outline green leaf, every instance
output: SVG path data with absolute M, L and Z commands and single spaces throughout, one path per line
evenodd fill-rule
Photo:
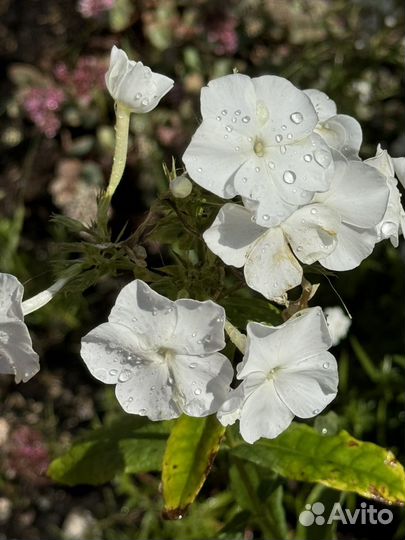
M 231 450 L 234 455 L 272 470 L 285 477 L 296 480 L 310 482 L 318 482 L 338 490 L 352 492 L 386 503 L 405 504 L 405 473 L 402 466 L 391 452 L 372 443 L 357 440 L 344 431 L 334 436 L 324 436 L 308 425 L 293 423 L 290 428 L 274 440 L 262 440 L 253 446 L 243 443 Z
M 123 471 L 127 473 L 136 473 L 160 470 L 171 422 L 157 422 L 151 423 L 145 419 L 128 416 L 115 421 L 108 425 L 96 430 L 85 439 L 73 445 L 71 449 L 64 455 L 54 460 L 48 470 L 48 475 L 55 481 L 68 485 L 88 484 L 95 485 L 101 484 L 112 480 L 116 474 Z
M 221 439 L 226 429 L 219 424 L 214 415 L 204 418 L 197 418 L 182 416 L 176 423 L 169 438 L 164 456 L 162 477 L 165 508 L 165 515 L 170 519 L 178 518 L 195 499 L 206 479 L 219 448 Z
M 258 297 L 236 295 L 234 296 L 225 298 L 220 302 L 227 314 L 227 318 L 238 328 L 245 329 L 246 325 L 249 321 L 254 321 L 266 323 L 272 325 L 280 325 L 283 321 L 279 310 L 265 299 Z

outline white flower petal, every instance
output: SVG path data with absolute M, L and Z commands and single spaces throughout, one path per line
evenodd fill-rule
M 321 258 L 325 257 L 335 249 L 337 233 L 340 227 L 340 217 L 335 211 L 322 204 L 310 204 L 296 211 L 283 223 L 281 227 L 285 234 L 294 253 L 299 260 L 306 264 L 311 264 Z
M 235 173 L 248 157 L 251 145 L 245 138 L 234 131 L 223 134 L 215 120 L 206 120 L 197 130 L 183 156 L 183 161 L 191 178 L 199 185 L 217 195 L 223 198 L 233 198 L 236 194 L 233 185 L 233 177 Z
M 230 390 L 230 386 L 234 373 L 232 366 L 228 358 L 219 353 L 202 357 L 194 356 L 176 355 L 175 359 L 171 362 L 171 367 L 177 391 L 180 397 L 182 411 L 191 416 L 200 417 L 215 413 L 221 405 L 227 399 Z
M 366 258 L 371 254 L 377 241 L 377 233 L 375 229 L 362 229 L 342 223 L 337 235 L 337 243 L 336 247 L 332 253 L 323 259 L 318 260 L 327 269 L 339 271 L 349 270 L 355 268 Z
M 146 365 L 141 365 L 137 371 L 136 376 L 125 382 L 117 384 L 115 392 L 117 398 L 121 406 L 127 413 L 145 416 L 154 421 L 165 420 L 176 418 L 181 415 L 181 409 L 176 401 L 174 391 L 170 380 L 170 375 L 168 367 L 166 363 L 153 363 Z
M 109 69 L 106 75 L 106 84 L 108 89 L 114 100 L 121 102 L 132 111 L 138 113 L 146 113 L 155 108 L 163 96 L 172 88 L 174 81 L 166 76 L 152 72 L 149 67 L 143 65 L 142 62 L 134 62 L 129 60 L 125 52 L 118 49 L 114 46 L 111 52 L 110 63 Z
M 151 349 L 157 344 L 159 345 L 168 340 L 173 333 L 176 323 L 176 314 L 174 302 L 162 296 L 154 291 L 145 283 L 139 280 L 135 280 L 123 288 L 119 294 L 109 316 L 109 321 L 117 324 L 124 325 L 135 333 L 145 349 Z
M 340 122 L 336 121 L 337 116 L 329 119 L 325 122 L 319 123 L 315 131 L 320 135 L 329 146 L 336 149 L 340 151 L 344 147 L 346 140 L 346 133 L 345 129 Z
M 203 88 L 201 92 L 201 113 L 204 120 L 212 120 L 222 130 L 221 137 L 231 133 L 225 129 L 228 126 L 245 137 L 254 136 L 256 129 L 256 98 L 253 84 L 251 78 L 242 74 L 230 74 L 208 82 L 208 86 Z
M 267 230 L 252 222 L 253 213 L 239 205 L 227 203 L 223 206 L 219 212 L 215 220 L 209 229 L 204 232 L 203 237 L 209 248 L 213 252 L 223 260 L 227 265 L 231 265 L 239 268 L 244 266 L 248 250 L 251 244 L 261 235 Z
M 26 325 L 20 320 L 4 320 L 1 322 L 0 339 L 0 373 L 7 374 L 14 374 L 16 383 L 22 382 L 26 382 L 34 376 L 40 369 L 39 359 L 32 347 L 32 342 Z
M 337 364 L 335 358 L 329 352 L 325 351 L 315 356 L 309 358 L 295 364 L 289 364 L 285 369 L 281 369 L 276 372 L 274 379 L 274 385 L 278 394 L 281 399 L 295 415 L 301 418 L 308 418 L 318 414 L 336 397 L 337 391 L 338 379 Z
M 374 227 L 381 220 L 386 210 L 388 197 L 388 189 L 384 176 L 372 167 L 362 162 L 355 161 L 345 162 L 341 159 L 335 163 L 335 176 L 328 192 L 316 194 L 314 201 L 321 202 L 334 210 L 340 215 L 343 222 L 364 229 Z
M 134 373 L 139 365 L 144 363 L 149 364 L 141 352 L 141 346 L 135 333 L 127 327 L 116 323 L 111 322 L 104 323 L 95 328 L 82 338 L 81 345 L 81 355 L 91 374 L 97 379 L 107 384 L 116 384 L 122 371 Z
M 286 299 L 286 291 L 300 284 L 302 279 L 302 268 L 292 253 L 286 241 L 282 230 L 278 227 L 269 230 L 254 243 L 248 255 L 244 270 L 245 278 L 248 286 L 264 295 L 265 297 L 279 302 L 284 303 Z
M 24 289 L 22 285 L 16 277 L 10 274 L 4 273 L 0 273 L 0 322 L 12 319 L 23 319 L 23 314 L 21 305 Z
M 222 307 L 209 300 L 201 302 L 189 299 L 180 299 L 175 302 L 175 306 L 177 317 L 176 326 L 172 335 L 165 341 L 165 345 L 180 354 L 205 355 L 221 350 L 225 347 L 224 332 L 225 311 Z
M 316 125 L 318 120 L 315 110 L 310 100 L 305 94 L 286 79 L 277 76 L 265 75 L 252 80 L 256 92 L 258 113 L 259 120 L 261 116 L 266 120 L 261 122 L 263 132 L 267 140 L 274 141 L 274 145 L 281 145 L 278 135 L 283 137 L 284 144 L 298 141 L 306 137 L 312 132 Z
M 253 443 L 261 437 L 274 438 L 284 431 L 290 424 L 294 415 L 278 396 L 272 381 L 266 381 L 247 397 L 242 407 L 240 417 L 240 432 L 245 441 L 249 443 Z
M 323 122 L 336 115 L 337 111 L 335 102 L 331 99 L 323 92 L 316 89 L 308 89 L 303 91 L 310 99 L 317 113 L 320 122 Z
M 401 203 L 401 194 L 397 186 L 397 180 L 393 177 L 388 177 L 386 178 L 389 191 L 389 197 L 386 211 L 382 220 L 377 226 L 378 239 L 381 240 L 389 238 L 393 246 L 397 247 L 399 243 L 399 234 L 404 232 L 403 224 L 404 224 L 405 213 Z
M 405 157 L 400 157 L 398 158 L 392 158 L 392 160 L 396 175 L 403 187 L 405 188 Z
M 232 389 L 220 407 L 217 412 L 217 417 L 220 423 L 224 426 L 233 425 L 235 421 L 240 419 L 241 408 L 245 398 L 244 387 L 244 382 L 242 382 L 236 389 Z
M 394 167 L 392 160 L 387 151 L 382 149 L 380 143 L 377 147 L 376 155 L 373 157 L 368 159 L 363 162 L 375 168 L 380 172 L 386 177 L 394 177 L 395 172 Z
M 340 306 L 334 306 L 332 307 L 328 307 L 324 309 L 324 313 L 327 321 L 327 325 L 331 336 L 333 346 L 336 346 L 341 340 L 345 338 L 351 325 L 351 320 L 344 312 Z
M 239 379 L 249 376 L 255 372 L 261 372 L 267 375 L 272 369 L 294 365 L 298 362 L 318 354 L 327 349 L 331 346 L 331 339 L 324 316 L 320 307 L 315 307 L 302 310 L 282 325 L 275 327 L 271 327 L 258 323 L 250 322 L 247 326 L 247 334 L 248 338 L 247 349 L 242 365 L 238 372 Z
M 358 154 L 362 143 L 363 137 L 361 126 L 357 120 L 349 115 L 340 114 L 329 120 L 337 126 L 339 124 L 345 129 L 345 140 L 343 146 L 337 148 L 349 160 L 359 159 Z

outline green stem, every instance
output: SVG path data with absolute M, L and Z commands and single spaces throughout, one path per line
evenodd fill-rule
M 262 531 L 265 540 L 282 540 L 282 534 L 279 529 L 277 524 L 271 515 L 269 515 L 268 508 L 262 504 L 261 500 L 257 494 L 254 486 L 250 479 L 249 474 L 242 459 L 236 457 L 232 457 L 233 462 L 238 471 L 239 476 L 245 487 L 246 491 L 249 495 L 252 505 L 255 510 L 254 515 L 256 521 Z M 226 433 L 227 440 L 230 447 L 236 446 L 235 442 L 229 428 Z
M 112 197 L 121 180 L 125 167 L 127 157 L 128 145 L 129 124 L 130 120 L 130 110 L 119 102 L 116 102 L 116 122 L 115 126 L 116 136 L 113 164 L 108 186 L 105 192 L 100 199 L 98 213 L 99 222 L 102 230 L 106 230 L 108 219 L 108 211 Z
M 234 325 L 227 320 L 225 320 L 225 330 L 229 337 L 232 343 L 244 354 L 246 349 L 246 336 L 240 332 Z

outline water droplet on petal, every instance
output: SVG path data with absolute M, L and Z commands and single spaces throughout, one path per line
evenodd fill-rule
M 209 343 L 211 340 L 211 335 L 207 335 L 205 338 L 205 341 Z
M 287 126 L 286 125 L 282 125 L 281 128 L 282 130 L 286 130 L 287 128 Z
M 275 138 L 276 142 L 280 143 L 283 139 L 283 136 L 281 134 L 277 134 Z
M 174 382 L 174 379 L 170 376 L 168 378 L 168 382 L 171 386 Z
M 235 150 L 237 153 L 240 149 L 240 147 L 238 146 L 237 147 L 236 145 Z
M 140 99 L 142 97 L 142 93 L 138 92 L 137 94 L 136 92 L 135 99 L 139 100 L 137 99 Z
M 194 394 L 198 396 L 199 395 L 200 395 L 202 391 L 201 390 L 200 388 L 196 388 L 194 391 Z
M 290 117 L 291 121 L 296 124 L 300 124 L 303 120 L 303 115 L 299 112 L 295 112 L 290 115 Z
M 150 389 L 151 393 L 152 392 L 155 390 L 155 386 L 151 386 Z
M 310 211 L 311 214 L 313 215 L 317 214 L 318 210 L 316 208 L 312 208 Z
M 320 411 L 320 409 L 315 409 L 311 412 L 315 415 L 318 414 Z
M 228 111 L 225 109 L 221 111 L 221 113 L 223 116 L 227 115 Z
M 193 332 L 192 335 L 192 337 L 196 337 L 197 333 L 196 335 L 196 332 Z
M 147 106 L 149 104 L 149 100 L 148 98 L 144 98 L 141 102 L 141 103 L 143 106 Z
M 216 118 L 217 121 L 221 121 L 221 116 L 218 115 Z
M 324 361 L 323 366 L 324 369 L 328 369 L 330 365 L 330 364 L 329 362 L 325 362 Z
M 237 110 L 233 113 L 237 116 L 239 116 L 241 114 L 241 110 L 237 109 L 239 110 Z
M 202 168 L 200 167 L 196 170 L 200 173 L 202 172 Z
M 387 221 L 382 224 L 381 228 L 381 232 L 384 237 L 389 237 L 392 235 L 396 234 L 398 230 L 398 226 L 394 223 L 389 221 Z
M 248 123 L 250 120 L 250 116 L 245 116 L 242 118 L 242 122 L 244 123 Z
M 304 161 L 308 162 L 308 163 L 312 161 L 312 155 L 310 154 L 305 154 L 303 158 L 304 160 Z
M 112 376 L 116 376 L 118 373 L 119 372 L 115 369 L 113 369 L 109 371 L 109 374 Z
M 260 172 L 260 167 L 255 167 L 255 170 L 257 173 Z
M 275 165 L 273 161 L 269 161 L 268 164 L 268 166 L 271 168 L 269 169 L 274 169 L 275 167 Z
M 198 342 L 196 343 L 201 344 L 202 342 L 202 340 L 200 339 L 196 341 Z
M 283 180 L 288 184 L 292 184 L 294 183 L 296 179 L 296 175 L 293 171 L 289 170 L 286 170 L 283 175 Z
M 242 180 L 243 183 L 247 183 L 247 179 L 248 181 L 247 177 L 243 177 Z
M 189 364 L 189 367 L 192 369 L 196 368 L 197 364 L 194 362 L 193 362 Z
M 145 408 L 141 408 L 139 411 L 139 415 L 146 415 L 146 411 L 147 412 Z
M 330 164 L 332 159 L 331 156 L 330 152 L 326 151 L 327 150 L 317 149 L 319 150 L 315 150 L 314 155 L 315 160 L 318 164 L 324 168 L 327 168 Z
M 287 147 L 285 145 L 281 145 L 283 146 L 280 146 L 280 152 L 281 154 L 285 154 L 287 150 Z
M 118 379 L 119 382 L 126 382 L 131 378 L 133 374 L 131 370 L 127 369 L 125 369 L 120 372 Z
M 227 139 L 228 139 L 229 136 L 226 134 L 224 136 L 225 141 Z
M 225 129 L 226 129 L 227 132 L 232 132 L 233 128 L 231 127 L 233 126 L 227 125 Z
M 296 250 L 297 252 L 301 252 L 303 249 L 304 248 L 300 245 L 298 246 L 297 246 Z
M 293 135 L 290 133 L 287 134 L 287 139 L 290 140 L 294 139 L 293 138 Z
M 252 223 L 253 222 L 256 222 L 256 216 L 253 215 L 251 218 Z

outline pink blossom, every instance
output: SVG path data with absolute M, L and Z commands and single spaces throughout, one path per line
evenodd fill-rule
M 237 20 L 232 17 L 225 17 L 222 19 L 217 20 L 213 23 L 208 31 L 208 41 L 214 45 L 214 52 L 219 55 L 232 55 L 237 51 L 239 43 L 238 36 L 235 29 L 237 25 Z
M 53 138 L 58 133 L 61 123 L 59 116 L 57 114 L 65 100 L 65 95 L 62 89 L 54 87 L 46 88 L 32 88 L 24 95 L 23 106 L 28 115 L 31 120 L 39 129 L 43 133 L 49 138 Z
M 50 461 L 49 453 L 47 448 L 40 433 L 29 426 L 21 426 L 12 433 L 7 449 L 7 466 L 15 475 L 33 484 L 40 485 L 46 482 L 45 474 L 48 468 Z
M 65 63 L 61 63 L 57 64 L 54 70 L 54 75 L 58 81 L 68 87 L 81 104 L 85 106 L 89 105 L 93 97 L 95 90 L 104 89 L 105 85 L 104 79 L 107 68 L 105 60 L 94 56 L 83 56 L 78 59 L 76 66 L 73 70 L 70 70 Z
M 114 7 L 116 0 L 79 0 L 78 3 L 77 8 L 83 17 L 88 18 L 93 18 L 98 17 L 102 13 L 106 11 L 110 10 Z

